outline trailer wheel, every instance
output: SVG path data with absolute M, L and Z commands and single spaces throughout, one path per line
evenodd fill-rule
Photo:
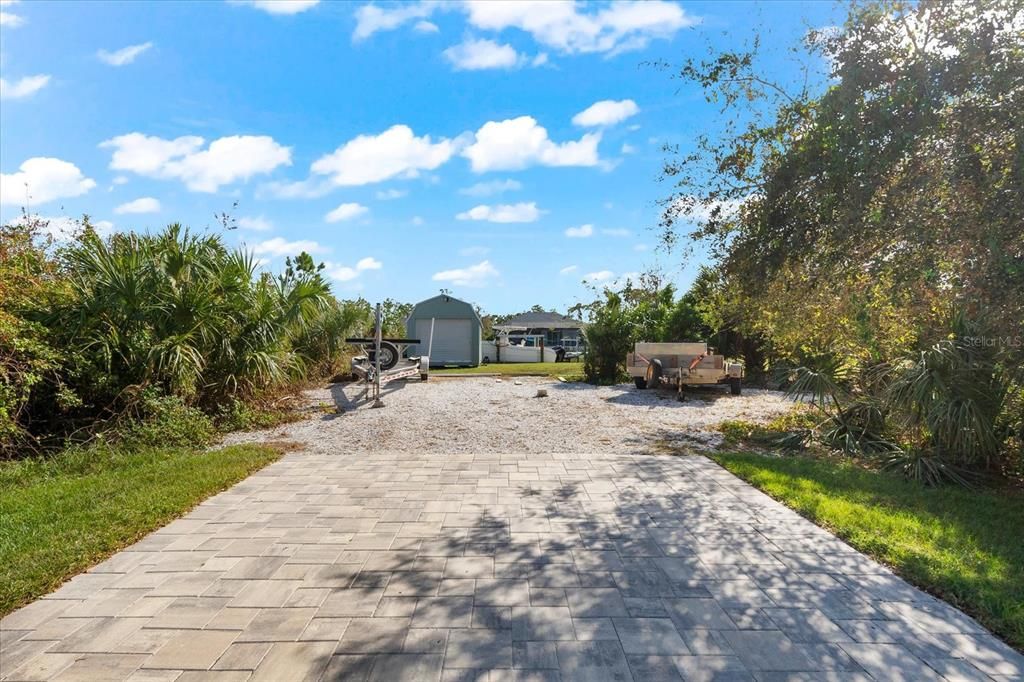
M 742 388 L 741 379 L 739 378 L 730 379 L 730 390 L 731 394 L 736 396 L 741 395 Z
M 634 377 L 635 387 L 640 390 L 643 390 L 647 388 L 647 380 L 642 377 Z
M 380 348 L 380 367 L 381 371 L 385 371 L 394 367 L 398 362 L 400 358 L 400 354 L 397 346 L 389 341 L 382 341 Z M 371 349 L 368 355 L 371 363 L 376 363 L 375 351 Z
M 649 363 L 647 368 L 645 381 L 648 386 L 657 387 L 663 375 L 663 367 L 661 361 L 658 359 L 652 359 Z

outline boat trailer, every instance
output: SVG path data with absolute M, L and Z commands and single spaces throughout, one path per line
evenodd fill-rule
M 365 387 L 366 400 L 373 400 L 372 408 L 385 407 L 381 397 L 381 387 L 391 381 L 417 376 L 425 382 L 429 377 L 429 354 L 420 356 L 406 357 L 408 346 L 420 344 L 420 339 L 396 338 L 382 338 L 382 308 L 378 303 L 375 310 L 374 332 L 372 338 L 345 338 L 346 343 L 360 346 L 362 353 L 351 360 L 351 372 L 361 379 Z M 431 338 L 428 343 L 428 351 L 432 343 L 433 321 L 431 327 Z

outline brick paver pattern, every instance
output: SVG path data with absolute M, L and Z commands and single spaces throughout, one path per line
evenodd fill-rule
M 4 680 L 503 680 L 1008 680 L 1024 678 L 1024 659 L 956 609 L 917 590 L 829 534 L 703 458 L 644 455 L 315 455 L 298 452 L 277 462 L 34 603 L 2 619 L 0 674 Z

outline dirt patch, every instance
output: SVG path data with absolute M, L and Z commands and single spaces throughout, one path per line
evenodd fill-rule
M 309 419 L 265 431 L 230 434 L 225 443 L 276 440 L 303 441 L 310 451 L 320 454 L 381 451 L 426 453 L 545 453 L 622 453 L 648 451 L 658 443 L 703 444 L 713 448 L 719 437 L 713 427 L 725 420 L 767 421 L 790 410 L 793 404 L 776 391 L 745 389 L 742 396 L 732 396 L 723 391 L 700 392 L 680 403 L 671 392 L 639 390 L 628 384 L 601 387 L 536 378 L 433 378 L 427 382 L 399 382 L 385 387 L 384 408 L 372 409 L 362 398 L 360 384 L 338 384 L 305 392 Z M 547 389 L 548 397 L 536 397 L 539 389 Z

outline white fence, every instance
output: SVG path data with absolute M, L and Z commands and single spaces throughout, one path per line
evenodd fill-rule
M 488 362 L 515 363 L 546 362 L 554 362 L 556 358 L 556 352 L 549 348 L 516 346 L 500 346 L 500 358 L 495 341 L 481 341 L 481 354 Z

